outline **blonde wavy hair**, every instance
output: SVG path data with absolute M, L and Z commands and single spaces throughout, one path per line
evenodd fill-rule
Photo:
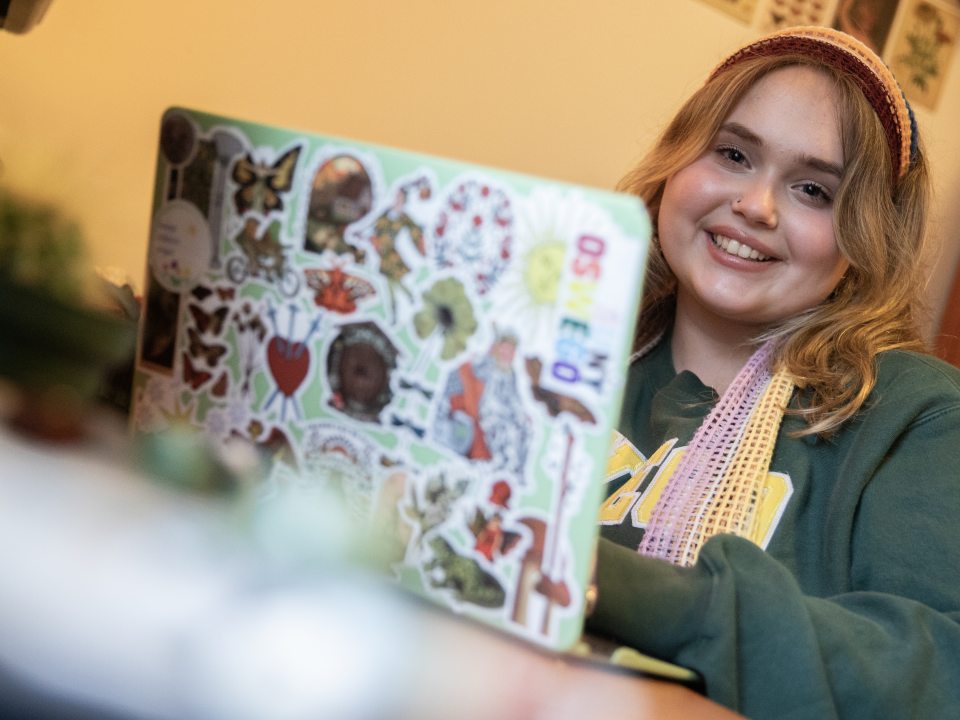
M 743 60 L 712 78 L 685 102 L 650 151 L 620 182 L 616 189 L 640 196 L 648 207 L 655 229 L 664 187 L 669 178 L 703 154 L 738 101 L 759 78 L 776 69 L 797 64 L 817 68 L 832 78 L 838 91 L 838 110 L 845 163 L 844 175 L 834 201 L 834 227 L 838 248 L 851 265 L 833 293 L 825 301 L 765 332 L 758 340 L 779 338 L 776 362 L 789 371 L 800 389 L 799 401 L 788 411 L 803 417 L 808 425 L 799 435 L 817 434 L 828 436 L 861 409 L 876 382 L 876 354 L 891 349 L 926 350 L 921 331 L 926 311 L 919 291 L 925 284 L 926 222 L 930 191 L 929 174 L 923 150 L 919 145 L 907 171 L 894 182 L 890 148 L 875 112 L 851 76 L 803 55 L 781 55 Z M 672 325 L 677 281 L 661 253 L 656 248 L 649 261 L 634 348 L 639 349 L 654 341 Z

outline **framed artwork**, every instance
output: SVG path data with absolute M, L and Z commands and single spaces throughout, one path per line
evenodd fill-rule
M 900 0 L 839 0 L 833 24 L 834 28 L 841 30 L 859 39 L 878 53 L 882 55 L 895 17 Z
M 960 12 L 955 4 L 936 3 L 929 0 L 907 0 L 898 26 L 885 54 L 886 59 L 903 87 L 910 101 L 931 109 L 936 107 L 955 48 L 960 27 Z
M 802 25 L 825 25 L 829 8 L 833 0 L 767 0 L 760 15 L 759 25 L 762 31 L 771 32 L 793 26 Z
M 738 20 L 747 24 L 751 24 L 756 8 L 757 0 L 701 0 L 706 4 L 719 9 Z

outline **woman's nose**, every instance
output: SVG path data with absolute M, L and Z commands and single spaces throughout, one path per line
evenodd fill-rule
M 775 191 L 772 183 L 758 178 L 756 181 L 744 184 L 735 198 L 733 204 L 734 212 L 741 215 L 750 222 L 770 227 L 775 227 L 777 223 L 777 215 Z

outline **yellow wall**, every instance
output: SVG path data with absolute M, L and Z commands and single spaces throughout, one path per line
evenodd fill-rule
M 609 188 L 644 148 L 662 123 L 723 54 L 759 32 L 696 0 L 488 0 L 480 3 L 455 0 L 161 0 L 55 0 L 42 22 L 26 35 L 0 34 L 0 183 L 61 205 L 83 223 L 97 265 L 118 267 L 139 286 L 144 264 L 159 117 L 166 106 L 180 104 L 255 120 L 429 152 Z M 936 216 L 938 235 L 951 239 L 930 290 L 935 309 L 942 303 L 960 245 L 955 229 L 960 223 L 956 188 L 960 187 L 960 69 L 955 56 L 937 113 L 917 111 L 932 152 L 941 201 Z

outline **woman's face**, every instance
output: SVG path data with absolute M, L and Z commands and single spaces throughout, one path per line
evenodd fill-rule
M 709 322 L 733 323 L 754 329 L 768 327 L 821 303 L 834 289 L 849 265 L 838 249 L 833 226 L 833 201 L 840 184 L 844 162 L 837 112 L 836 91 L 827 75 L 806 66 L 789 66 L 764 75 L 739 101 L 702 156 L 672 176 L 666 183 L 658 215 L 659 240 L 667 262 L 678 279 L 678 312 L 691 311 Z

